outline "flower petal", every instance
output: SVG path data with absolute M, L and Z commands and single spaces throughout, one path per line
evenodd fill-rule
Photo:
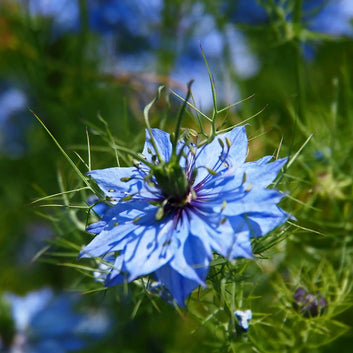
M 195 186 L 202 182 L 208 176 L 209 172 L 206 168 L 219 172 L 227 166 L 236 169 L 241 167 L 245 161 L 247 153 L 247 138 L 245 130 L 245 127 L 235 127 L 234 129 L 226 133 L 216 136 L 214 140 L 198 149 L 196 156 L 195 165 L 197 169 L 197 176 L 195 182 Z M 218 140 L 222 140 L 223 148 Z M 229 149 L 227 148 L 229 143 Z
M 116 167 L 112 168 L 108 168 L 90 171 L 88 174 L 93 178 L 99 187 L 104 193 L 106 196 L 107 200 L 114 204 L 115 204 L 125 197 L 132 195 L 140 194 L 141 192 L 145 192 L 145 188 L 143 180 L 139 170 L 135 167 Z M 128 181 L 122 181 L 122 178 L 128 178 Z
M 140 276 L 152 273 L 167 263 L 175 254 L 180 244 L 180 243 L 173 233 L 174 229 L 172 220 L 165 221 L 150 225 L 146 227 L 140 227 L 140 235 L 133 241 L 127 244 L 124 253 L 125 264 L 127 271 L 129 274 L 128 280 L 131 281 Z
M 272 189 L 264 189 L 264 188 L 255 186 L 249 191 L 244 191 L 241 193 L 233 195 L 233 201 L 232 199 L 232 195 L 229 195 L 226 206 L 223 211 L 224 216 L 232 216 L 239 215 L 251 212 L 266 212 L 268 208 L 280 202 L 284 195 L 276 190 Z M 222 211 L 221 205 L 213 207 L 215 211 Z
M 277 227 L 285 222 L 289 217 L 289 215 L 278 207 L 274 206 L 269 208 L 267 212 L 251 212 L 242 216 L 247 221 L 250 232 L 250 238 L 255 237 L 257 238 L 265 235 Z
M 170 262 L 170 266 L 181 275 L 186 278 L 190 279 L 196 282 L 200 285 L 205 285 L 205 279 L 207 275 L 211 256 L 206 250 L 201 239 L 190 234 L 184 244 L 184 247 L 178 251 L 172 261 Z
M 199 286 L 199 282 L 191 280 L 182 276 L 176 271 L 168 264 L 167 264 L 155 272 L 155 276 L 157 280 L 164 284 L 164 285 L 170 292 L 174 298 L 176 303 L 181 307 L 185 307 L 185 300 L 194 289 Z
M 272 183 L 276 178 L 281 168 L 284 166 L 288 159 L 286 158 L 279 159 L 271 163 L 268 162 L 273 158 L 270 156 L 266 156 L 255 162 L 249 162 L 245 164 L 246 181 L 244 185 L 246 187 L 252 184 L 259 186 L 263 186 L 265 187 Z
M 212 250 L 223 256 L 227 257 L 234 242 L 234 230 L 230 225 L 222 222 L 222 215 L 213 212 L 211 207 L 203 208 L 203 212 L 201 215 L 201 207 L 198 208 L 198 213 L 194 212 L 191 217 L 190 224 L 190 228 L 192 229 L 192 233 L 201 240 L 206 251 L 210 257 L 212 254 Z
M 238 257 L 251 258 L 253 257 L 250 239 L 249 234 L 249 228 L 247 223 L 243 217 L 239 216 L 234 218 L 232 224 L 233 224 L 235 235 L 235 239 L 228 257 L 231 260 Z
M 87 228 L 88 231 L 98 234 L 87 246 L 83 248 L 78 257 L 91 257 L 104 255 L 111 251 L 120 251 L 125 247 L 126 243 L 140 234 L 143 230 L 140 225 L 142 223 L 136 224 L 138 219 L 146 224 L 149 224 L 154 221 L 156 211 L 157 207 L 149 205 L 147 202 L 132 201 L 120 203 L 109 209 L 101 221 L 94 223 Z
M 172 146 L 169 133 L 167 133 L 161 130 L 155 128 L 151 129 L 155 144 L 159 154 L 164 161 L 169 161 L 172 151 Z M 147 161 L 154 162 L 154 160 L 156 153 L 155 149 L 152 143 L 150 133 L 146 128 L 146 136 L 145 143 L 142 154 L 146 157 Z M 163 161 L 158 161 L 161 162 Z

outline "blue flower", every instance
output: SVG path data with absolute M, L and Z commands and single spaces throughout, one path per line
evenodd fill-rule
M 0 155 L 4 154 L 10 157 L 15 158 L 21 157 L 24 153 L 26 148 L 26 132 L 30 124 L 27 111 L 28 98 L 23 91 L 10 85 L 5 82 L 1 82 L 0 91 Z
M 80 26 L 80 10 L 78 1 L 64 0 L 49 1 L 47 0 L 17 0 L 20 5 L 24 6 L 24 8 L 28 10 L 28 13 L 32 16 L 37 16 L 45 18 L 50 18 L 53 22 L 53 30 L 54 36 L 59 35 L 65 32 L 74 31 L 78 30 Z
M 268 19 L 268 15 L 264 7 L 263 7 L 255 0 L 239 0 L 235 2 L 223 1 L 220 6 L 222 12 L 230 14 L 231 19 L 236 23 L 245 24 L 260 24 L 265 23 Z
M 10 293 L 5 293 L 5 298 L 10 305 L 16 330 L 16 334 L 11 346 L 11 352 L 30 353 L 63 353 L 81 349 L 87 345 L 89 339 L 93 337 L 98 338 L 107 331 L 108 325 L 107 317 L 102 313 L 96 313 L 92 315 L 78 313 L 73 310 L 74 301 L 72 297 L 67 295 L 54 296 L 53 292 L 49 288 L 45 288 L 38 291 L 32 292 L 23 297 Z
M 160 14 L 163 7 L 163 0 L 152 0 L 148 1 L 144 0 L 107 0 L 103 1 L 93 0 L 89 0 L 87 3 L 88 8 L 89 24 L 91 29 L 104 34 L 114 33 L 119 35 L 122 34 L 131 37 L 136 37 L 140 36 L 147 37 L 152 27 L 160 21 Z
M 353 34 L 353 28 L 352 24 L 353 14 L 353 2 L 349 0 L 336 0 L 322 1 L 314 0 L 314 3 L 321 3 L 321 7 L 319 12 L 313 17 L 309 25 L 309 28 L 314 31 L 321 32 L 328 34 L 339 36 L 341 35 L 352 36 Z
M 93 178 L 106 196 L 105 200 L 112 206 L 102 216 L 101 220 L 88 226 L 87 231 L 97 235 L 81 252 L 79 257 L 103 257 L 109 253 L 115 253 L 115 262 L 105 281 L 105 286 L 112 286 L 126 281 L 130 282 L 139 277 L 151 274 L 170 291 L 178 305 L 183 306 L 188 295 L 199 285 L 206 286 L 205 280 L 214 251 L 230 260 L 240 257 L 252 258 L 251 238 L 263 236 L 287 220 L 288 215 L 276 205 L 283 196 L 280 192 L 266 187 L 271 184 L 286 161 L 282 159 L 270 163 L 271 157 L 267 156 L 255 162 L 245 162 L 247 151 L 247 135 L 244 127 L 237 127 L 228 132 L 217 136 L 211 142 L 197 146 L 188 140 L 175 141 L 167 132 L 156 129 L 147 130 L 145 144 L 142 154 L 144 163 L 138 163 L 133 167 L 118 167 L 92 171 L 88 174 Z
M 351 21 L 353 17 L 353 4 L 351 0 L 306 0 L 302 2 L 302 17 L 301 19 L 306 27 L 313 31 L 339 36 L 342 35 L 353 36 L 353 27 Z M 261 6 L 257 0 L 240 0 L 234 3 L 232 2 L 221 2 L 221 11 L 226 14 L 230 14 L 230 19 L 239 24 L 265 24 L 271 17 L 275 18 L 276 14 L 271 7 L 274 5 L 278 7 L 280 13 L 285 15 L 286 20 L 290 21 L 293 17 L 293 2 L 285 2 L 277 0 L 269 7 Z
M 179 92 L 179 87 L 185 87 L 190 80 L 194 80 L 193 87 L 193 97 L 197 106 L 205 111 L 213 109 L 213 99 L 211 91 L 209 88 L 209 78 L 204 59 L 200 50 L 200 42 L 209 64 L 213 69 L 212 75 L 216 86 L 219 100 L 225 105 L 231 104 L 236 101 L 240 100 L 238 90 L 233 78 L 248 79 L 258 73 L 260 66 L 259 62 L 255 56 L 251 51 L 245 36 L 231 24 L 227 23 L 221 28 L 218 25 L 214 16 L 207 12 L 204 5 L 196 1 L 184 15 L 179 25 L 179 41 L 175 43 L 176 55 L 174 66 L 170 73 L 173 82 L 181 83 L 176 91 L 182 96 L 185 96 L 186 92 Z M 218 65 L 220 61 L 225 62 L 225 65 Z M 222 82 L 222 85 L 217 86 L 217 82 Z

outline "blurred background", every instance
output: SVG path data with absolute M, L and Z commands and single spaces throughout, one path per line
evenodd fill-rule
M 0 0 L 0 293 L 11 298 L 0 305 L 0 349 L 7 350 L 13 343 L 15 327 L 7 337 L 4 332 L 9 329 L 10 306 L 29 293 L 52 297 L 88 289 L 83 274 L 67 266 L 60 266 L 66 259 L 41 256 L 59 236 L 77 245 L 76 254 L 89 238 L 79 231 L 65 208 L 47 209 L 32 203 L 35 199 L 78 187 L 66 160 L 32 113 L 38 116 L 81 169 L 87 159 L 87 134 L 89 135 L 93 170 L 116 165 L 115 142 L 140 152 L 144 139 L 143 107 L 156 95 L 158 86 L 162 84 L 182 97 L 186 95 L 186 84 L 193 78 L 192 90 L 195 106 L 207 115 L 213 113 L 212 93 L 204 53 L 214 79 L 219 107 L 246 100 L 220 116 L 219 125 L 230 126 L 254 116 L 248 123 L 250 160 L 279 151 L 280 156 L 296 156 L 295 163 L 289 168 L 279 187 L 290 195 L 281 206 L 297 218 L 298 227 L 291 227 L 284 236 L 285 241 L 276 243 L 255 265 L 246 263 L 253 277 L 238 280 L 257 284 L 250 297 L 248 288 L 243 290 L 245 301 L 257 315 L 247 335 L 229 338 L 220 327 L 228 320 L 221 317 L 206 319 L 209 307 L 196 307 L 187 314 L 178 313 L 172 306 L 159 300 L 158 305 L 142 296 L 126 295 L 121 288 L 81 296 L 78 310 L 85 310 L 87 320 L 99 314 L 103 323 L 98 328 L 100 340 L 84 347 L 72 339 L 66 346 L 51 348 L 53 352 L 79 351 L 124 352 L 223 352 L 239 350 L 246 352 L 349 352 L 353 341 L 352 316 L 353 184 L 353 101 L 352 78 L 353 40 L 353 1 L 347 0 L 90 0 Z M 292 303 L 295 287 L 304 284 L 309 291 L 323 293 L 328 303 L 327 316 L 305 320 L 293 309 Z M 151 124 L 169 131 L 173 128 L 180 98 L 166 95 L 152 111 Z M 77 322 L 68 314 L 61 335 Z M 48 352 L 48 346 L 36 346 L 27 352 Z M 68 258 L 75 263 L 75 251 L 71 247 Z M 192 118 L 186 118 L 183 125 L 194 127 Z M 46 317 L 50 324 L 54 314 Z

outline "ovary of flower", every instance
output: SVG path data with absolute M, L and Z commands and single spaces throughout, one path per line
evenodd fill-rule
M 287 159 L 281 159 L 270 163 L 271 157 L 267 156 L 255 162 L 246 162 L 247 148 L 247 137 L 244 127 L 237 127 L 228 132 L 219 135 L 212 141 L 199 147 L 188 141 L 179 141 L 173 146 L 169 133 L 156 129 L 147 130 L 145 145 L 142 153 L 145 159 L 133 167 L 119 167 L 91 171 L 89 174 L 96 182 L 108 199 L 115 200 L 107 211 L 98 214 L 101 220 L 88 226 L 87 231 L 97 235 L 80 253 L 81 257 L 103 257 L 108 253 L 115 252 L 115 262 L 105 281 L 106 286 L 117 285 L 125 280 L 132 281 L 141 276 L 153 274 L 154 278 L 169 290 L 177 304 L 183 306 L 186 299 L 193 289 L 200 285 L 205 286 L 209 265 L 214 251 L 230 260 L 239 257 L 252 257 L 251 238 L 263 236 L 287 220 L 288 215 L 277 206 L 283 195 L 276 190 L 266 188 L 275 178 Z

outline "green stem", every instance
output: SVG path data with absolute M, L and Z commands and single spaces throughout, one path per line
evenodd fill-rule
M 162 162 L 163 160 L 159 152 L 153 136 L 151 127 L 149 121 L 149 112 L 153 104 L 160 98 L 161 92 L 164 88 L 164 86 L 160 86 L 158 89 L 158 91 L 157 95 L 144 109 L 144 115 L 145 123 L 150 135 L 151 142 L 153 146 L 159 162 Z M 144 163 L 148 165 L 148 164 L 145 160 Z M 152 163 L 150 166 L 151 167 Z
M 177 151 L 176 151 L 180 133 L 181 125 L 182 118 L 186 108 L 188 100 L 189 100 L 191 93 L 191 86 L 193 82 L 193 80 L 191 80 L 187 85 L 187 94 L 182 106 L 180 110 L 178 115 L 176 127 L 173 141 L 172 142 L 172 157 L 177 155 Z

